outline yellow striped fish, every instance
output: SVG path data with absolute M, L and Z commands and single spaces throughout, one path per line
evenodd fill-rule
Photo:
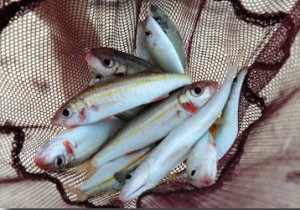
M 80 125 L 92 123 L 112 116 L 129 109 L 145 104 L 160 100 L 168 95 L 172 91 L 183 86 L 190 84 L 191 80 L 188 75 L 167 73 L 150 73 L 142 74 L 143 73 L 126 77 L 117 78 L 112 81 L 108 80 L 89 87 L 65 103 L 56 113 L 51 120 L 52 125 L 67 127 L 75 127 Z
M 124 125 L 117 133 L 90 161 L 85 170 L 88 170 L 88 174 L 93 174 L 95 170 L 109 161 L 128 153 L 145 147 L 159 140 L 164 137 L 173 129 L 185 120 L 193 115 L 206 104 L 216 91 L 219 83 L 212 81 L 200 81 L 174 92 L 167 98 L 155 105 L 147 109 L 135 118 Z

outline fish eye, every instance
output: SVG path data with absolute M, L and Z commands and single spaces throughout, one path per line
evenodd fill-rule
M 201 95 L 202 91 L 202 88 L 198 86 L 194 87 L 191 91 L 191 94 L 196 97 Z
M 145 31 L 145 35 L 148 36 L 152 35 L 151 34 L 151 32 L 149 31 Z
M 132 177 L 131 173 L 130 175 L 129 173 L 126 177 L 126 180 L 130 180 Z
M 158 17 L 154 17 L 154 20 L 158 21 L 160 18 Z
M 193 177 L 195 175 L 196 171 L 194 168 L 191 172 L 191 176 Z
M 67 118 L 71 117 L 72 115 L 72 111 L 68 108 L 64 108 L 62 111 L 62 115 Z
M 57 157 L 56 158 L 54 163 L 55 165 L 55 167 L 60 167 L 64 164 L 65 160 L 63 156 L 59 156 Z
M 102 60 L 102 65 L 103 63 L 104 67 L 109 68 L 113 66 L 113 61 L 111 59 L 105 58 Z

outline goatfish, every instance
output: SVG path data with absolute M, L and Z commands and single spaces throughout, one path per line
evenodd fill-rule
M 151 4 L 149 10 L 150 14 L 163 30 L 173 45 L 175 49 L 183 67 L 184 69 L 186 65 L 185 62 L 185 55 L 183 47 L 183 43 L 179 32 L 175 23 L 170 18 L 166 13 L 165 11 L 160 8 L 156 5 Z
M 178 55 L 172 43 L 169 39 L 168 37 L 160 26 L 154 19 L 151 15 L 146 17 L 144 30 L 145 28 L 144 35 L 143 33 L 145 45 L 151 56 L 157 65 L 159 65 L 161 69 L 167 72 L 181 73 L 185 73 L 185 68 L 182 64 Z
M 93 174 L 95 170 L 107 162 L 128 153 L 145 147 L 160 140 L 167 135 L 170 131 L 197 112 L 203 106 L 207 103 L 216 91 L 218 87 L 218 83 L 213 81 L 200 81 L 178 90 L 174 92 L 167 98 L 162 101 L 155 104 L 131 121 L 126 123 L 112 139 L 95 155 L 90 160 L 90 164 L 85 166 L 89 175 Z M 83 167 L 81 170 L 85 170 Z
M 90 86 L 64 104 L 55 114 L 51 120 L 52 125 L 60 126 L 69 128 L 91 123 L 107 118 L 109 118 L 126 110 L 145 104 L 160 100 L 163 98 L 168 96 L 169 92 L 191 83 L 191 78 L 187 75 L 182 74 L 160 73 L 162 74 L 150 73 L 144 74 L 140 73 L 140 74 L 124 77 L 117 78 L 112 82 L 106 81 L 98 83 L 93 86 Z
M 75 193 L 76 197 L 76 200 L 81 201 L 87 200 L 89 198 L 97 195 L 103 192 L 110 191 L 120 190 L 127 176 L 131 172 L 149 155 L 151 151 L 151 147 L 149 147 L 144 149 L 131 153 L 126 154 L 103 165 L 98 169 L 94 175 L 86 180 L 81 186 L 77 188 L 73 188 L 67 187 L 71 192 Z
M 204 187 L 209 186 L 215 183 L 216 178 L 217 174 L 217 161 L 223 157 L 228 151 L 231 147 L 234 142 L 238 133 L 238 112 L 239 100 L 242 86 L 247 70 L 245 69 L 239 72 L 235 82 L 233 82 L 232 88 L 228 99 L 224 108 L 222 112 L 221 119 L 222 124 L 213 124 L 217 127 L 213 138 L 212 133 L 208 132 L 201 137 L 193 148 L 187 159 L 186 164 L 186 168 L 187 174 L 190 179 L 192 184 L 197 187 Z
M 124 202 L 126 202 L 136 198 L 144 192 L 155 187 L 172 169 L 186 159 L 193 146 L 202 135 L 204 135 L 220 115 L 224 107 L 230 92 L 232 81 L 242 59 L 243 51 L 240 51 L 237 58 L 232 66 L 228 70 L 226 78 L 218 92 L 197 112 L 170 132 L 153 151 L 135 170 L 132 174 L 131 179 L 127 180 L 121 191 L 119 198 Z
M 161 73 L 162 71 L 156 66 L 140 58 L 130 54 L 123 52 L 117 50 L 112 48 L 100 47 L 101 48 L 92 49 L 88 52 L 87 52 L 85 56 L 85 60 L 91 68 L 91 75 L 94 77 L 98 77 L 99 80 L 102 77 L 121 76 L 125 76 L 149 71 Z
M 37 149 L 34 161 L 37 166 L 42 169 L 49 171 L 61 171 L 78 165 L 82 163 L 92 156 L 108 138 L 109 138 L 119 129 L 123 122 L 117 119 L 112 120 L 107 120 L 99 122 L 70 129 L 66 129 L 61 132 L 45 144 Z

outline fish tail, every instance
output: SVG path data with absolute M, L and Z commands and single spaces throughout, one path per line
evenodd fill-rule
M 93 165 L 91 161 L 87 161 L 78 166 L 73 169 L 75 172 L 79 173 L 86 172 L 86 174 L 87 180 L 89 178 L 95 173 L 96 169 L 94 165 Z
M 96 171 L 96 167 L 92 164 L 91 163 L 89 164 L 88 165 L 86 169 L 86 173 L 87 171 L 86 175 L 86 179 L 92 178 L 90 177 L 94 175 Z
M 245 52 L 246 51 L 242 48 L 240 49 L 239 49 L 237 57 L 233 63 L 232 65 L 228 59 L 228 67 L 229 65 L 228 69 L 227 78 L 230 77 L 230 78 L 234 78 L 236 72 L 237 72 L 239 65 L 241 65 Z
M 74 194 L 75 194 L 77 202 L 78 201 L 86 201 L 88 198 L 89 197 L 78 189 L 79 188 L 73 187 L 67 187 L 66 189 L 70 192 Z

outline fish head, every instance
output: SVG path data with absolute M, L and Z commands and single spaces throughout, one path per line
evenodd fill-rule
M 71 128 L 76 127 L 80 125 L 86 124 L 88 117 L 88 113 L 86 105 L 82 105 L 82 104 L 86 104 L 80 100 L 76 100 L 73 102 L 68 102 L 61 107 L 54 115 L 51 120 L 51 124 L 57 126 L 65 127 L 67 128 Z
M 127 202 L 136 198 L 146 191 L 154 187 L 155 187 L 155 185 L 152 180 L 150 174 L 150 170 L 149 166 L 146 161 L 148 160 L 146 160 L 133 171 L 126 176 L 125 183 L 120 193 L 119 199 L 124 202 Z
M 150 49 L 158 47 L 157 44 L 162 34 L 164 34 L 163 30 L 162 29 L 159 25 L 154 19 L 152 16 L 147 16 L 145 20 L 144 35 L 144 41 L 150 48 Z
M 190 85 L 181 92 L 178 98 L 179 101 L 182 107 L 187 111 L 191 113 L 196 113 L 199 109 L 200 108 L 208 102 L 216 92 L 218 87 L 218 83 L 214 81 L 199 81 Z
M 195 155 L 191 160 L 188 160 L 187 169 L 186 167 L 187 174 L 193 185 L 199 188 L 203 187 L 207 187 L 215 183 L 216 178 L 217 174 L 217 153 L 216 144 L 214 140 L 210 139 L 204 146 L 203 150 L 199 156 Z M 203 155 L 203 152 L 205 152 L 205 155 Z
M 101 48 L 92 49 L 88 52 L 86 53 L 85 58 L 84 58 L 88 65 L 96 72 L 93 73 L 99 74 L 103 77 L 118 76 L 124 76 L 126 69 L 121 65 L 120 64 L 120 59 L 116 54 L 114 49 L 110 48 L 100 47 Z
M 34 160 L 36 166 L 44 170 L 49 171 L 61 171 L 65 169 L 71 163 L 74 158 L 73 146 L 69 143 L 71 142 L 66 139 L 53 139 L 50 141 L 36 150 L 36 154 Z

